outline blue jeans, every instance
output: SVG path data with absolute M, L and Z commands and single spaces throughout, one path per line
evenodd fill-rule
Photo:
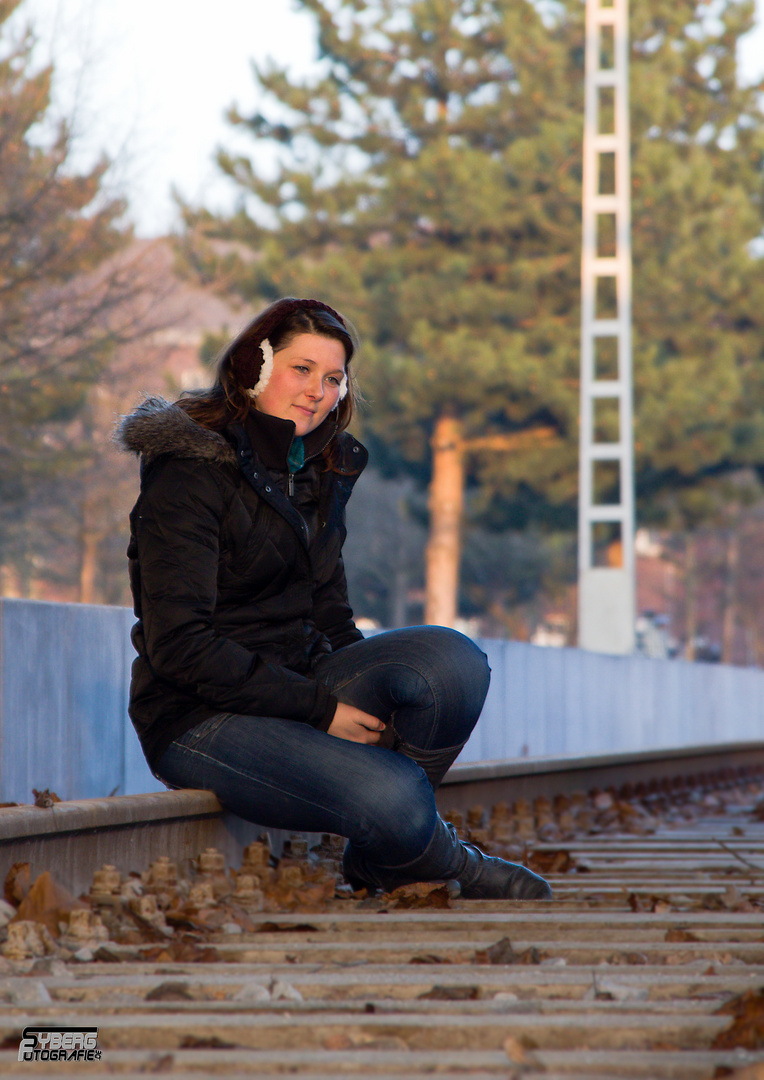
M 433 789 L 468 738 L 480 714 L 488 688 L 489 670 L 484 653 L 465 636 L 443 627 L 421 626 L 386 632 L 351 645 L 318 661 L 317 676 L 340 700 L 393 723 L 399 739 L 398 750 L 347 741 L 296 721 L 279 718 L 221 714 L 204 721 L 171 744 L 158 763 L 157 774 L 172 787 L 211 789 L 228 810 L 257 824 L 295 831 L 326 832 L 346 836 L 357 853 L 370 863 L 392 867 L 409 863 L 425 851 L 435 831 L 437 815 Z

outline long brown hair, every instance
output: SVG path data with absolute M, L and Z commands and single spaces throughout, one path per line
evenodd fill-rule
M 357 392 L 350 366 L 356 347 L 354 336 L 341 315 L 320 301 L 287 297 L 276 301 L 249 323 L 224 349 L 217 362 L 215 382 L 210 388 L 184 392 L 176 402 L 197 423 L 220 432 L 232 422 L 243 422 L 255 402 L 247 391 L 257 384 L 263 360 L 261 342 L 267 338 L 274 352 L 286 347 L 295 336 L 304 333 L 312 333 L 340 341 L 344 348 L 349 392 L 336 408 L 337 432 L 345 430 L 352 418 Z M 327 468 L 335 468 L 335 454 L 324 453 Z M 328 451 L 335 447 L 333 439 Z

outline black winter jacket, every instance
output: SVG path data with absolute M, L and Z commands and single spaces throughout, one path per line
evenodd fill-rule
M 253 411 L 244 426 L 234 424 L 221 435 L 196 423 L 179 407 L 154 397 L 123 419 L 116 436 L 123 448 L 141 454 L 141 494 L 131 514 L 131 536 L 128 552 L 136 622 L 131 638 L 139 656 L 133 663 L 129 712 L 152 769 L 171 742 L 198 723 L 220 712 L 283 717 L 328 730 L 337 702 L 326 686 L 315 679 L 313 670 L 318 657 L 361 639 L 349 607 L 341 550 L 345 535 L 344 509 L 355 481 L 367 462 L 367 451 L 349 433 L 338 434 L 341 472 L 322 471 L 321 451 L 335 433 L 331 418 L 304 438 L 306 466 L 293 477 L 288 474 L 287 457 L 295 433 L 294 423 Z

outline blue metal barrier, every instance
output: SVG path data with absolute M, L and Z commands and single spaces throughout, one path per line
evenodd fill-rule
M 569 648 L 544 648 L 510 640 L 478 639 L 493 669 L 490 691 L 477 728 L 459 760 L 463 762 L 540 755 L 588 754 L 758 739 L 764 737 L 764 671 L 674 660 L 606 656 Z M 32 788 L 53 790 L 65 800 L 164 790 L 147 769 L 127 714 L 127 694 L 133 651 L 128 635 L 134 619 L 128 608 L 0 599 L 0 801 L 32 802 Z

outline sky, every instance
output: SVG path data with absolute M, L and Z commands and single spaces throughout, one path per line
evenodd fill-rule
M 219 0 L 195 5 L 187 0 L 23 0 L 13 20 L 32 23 L 38 43 L 34 59 L 42 64 L 52 60 L 56 69 L 55 100 L 67 116 L 74 105 L 78 147 L 83 161 L 92 161 L 103 149 L 114 161 L 113 180 L 126 190 L 139 236 L 162 235 L 172 227 L 177 210 L 169 192 L 174 185 L 185 198 L 212 206 L 231 206 L 230 186 L 221 178 L 212 158 L 218 145 L 251 152 L 252 140 L 233 130 L 223 116 L 233 102 L 245 112 L 256 104 L 250 61 L 274 58 L 297 74 L 310 71 L 314 63 L 315 47 L 312 20 L 287 0 Z
M 32 22 L 38 41 L 36 59 L 42 63 L 53 60 L 57 73 L 55 92 L 57 106 L 68 116 L 74 108 L 79 151 L 83 164 L 105 150 L 114 161 L 113 181 L 130 198 L 130 214 L 140 236 L 157 236 L 172 230 L 177 214 L 170 192 L 174 185 L 186 199 L 218 209 L 231 207 L 231 188 L 220 176 L 212 158 L 217 146 L 252 154 L 252 140 L 230 128 L 223 115 L 235 102 L 244 114 L 257 107 L 250 61 L 262 63 L 272 58 L 298 76 L 315 67 L 314 21 L 291 0 L 219 0 L 195 5 L 187 0 L 23 0 L 13 20 Z M 758 25 L 741 46 L 740 62 L 743 79 L 750 82 L 764 74 L 764 0 L 757 0 Z

